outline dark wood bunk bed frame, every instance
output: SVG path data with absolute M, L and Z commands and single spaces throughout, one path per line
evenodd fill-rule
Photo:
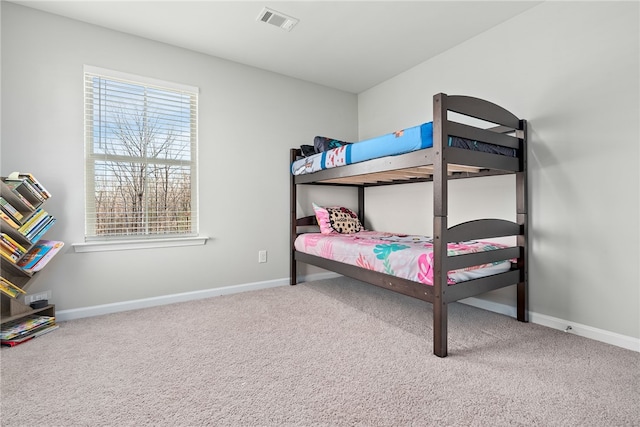
M 528 322 L 528 284 L 527 141 L 527 123 L 501 107 L 481 99 L 463 96 L 450 96 L 440 93 L 433 96 L 433 147 L 395 156 L 386 157 L 297 176 L 291 175 L 290 186 L 291 244 L 290 275 L 291 285 L 297 284 L 297 262 L 310 264 L 336 273 L 429 302 L 433 305 L 434 354 L 440 357 L 447 356 L 447 307 L 449 303 L 511 285 L 517 286 L 517 320 Z M 358 192 L 358 213 L 360 220 L 364 225 L 365 188 L 373 186 L 433 181 L 433 203 L 434 273 L 432 286 L 308 254 L 295 250 L 294 241 L 298 234 L 298 227 L 316 224 L 314 215 L 297 219 L 297 185 L 335 185 L 356 187 Z M 516 222 L 498 219 L 479 219 L 448 227 L 448 180 L 493 175 L 516 174 Z M 509 271 L 448 286 L 447 271 L 506 259 L 517 259 Z M 453 256 L 447 256 L 447 243 L 516 235 L 516 246 L 485 252 Z M 449 135 L 516 149 L 517 157 L 513 157 L 447 146 Z M 448 111 L 497 125 L 486 129 L 448 120 Z M 299 148 L 290 151 L 290 162 L 302 156 Z

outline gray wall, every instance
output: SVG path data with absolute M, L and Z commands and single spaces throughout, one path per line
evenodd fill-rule
M 359 95 L 359 137 L 364 138 L 429 121 L 432 116 L 432 95 L 439 92 L 476 96 L 490 100 L 529 120 L 530 128 L 529 158 L 531 230 L 530 308 L 533 312 L 632 337 L 640 337 L 639 246 L 639 8 L 636 2 L 546 2 L 382 84 Z M 412 232 L 430 232 L 432 208 L 429 183 L 369 190 L 367 212 L 374 228 Z M 452 223 L 471 219 L 474 215 L 514 219 L 513 178 L 493 177 L 464 182 L 456 181 L 451 192 L 450 211 Z M 513 304 L 511 289 L 486 296 L 494 302 Z
M 356 97 L 352 95 L 245 66 L 2 2 L 2 92 L 1 173 L 17 170 L 34 172 L 55 196 L 46 206 L 59 220 L 47 237 L 65 241 L 68 249 L 35 279 L 32 290 L 52 289 L 59 310 L 284 278 L 288 275 L 288 191 L 287 148 L 308 142 L 319 133 L 350 140 L 375 136 L 430 120 L 432 95 L 439 92 L 477 96 L 491 100 L 530 120 L 531 276 L 531 310 L 538 313 L 637 338 L 640 334 L 638 275 L 639 162 L 638 3 L 547 2 Z M 213 237 L 206 246 L 78 254 L 69 245 L 84 240 L 82 65 L 93 65 L 200 87 L 200 177 L 201 233 Z M 369 190 L 367 216 L 374 227 L 391 231 L 431 232 L 431 186 L 418 184 Z M 455 182 L 450 201 L 452 223 L 479 215 L 513 219 L 513 180 L 505 176 Z M 310 202 L 354 204 L 345 193 L 314 192 L 303 196 L 298 209 L 310 215 Z M 488 300 L 512 304 L 509 290 L 487 296 Z M 247 155 L 238 175 L 230 164 L 240 151 Z M 269 250 L 269 263 L 257 264 L 258 249 Z
M 288 149 L 313 140 L 316 134 L 338 135 L 354 140 L 357 136 L 357 99 L 354 95 L 159 43 L 2 2 L 2 174 L 16 170 L 33 172 L 55 196 L 45 206 L 59 219 L 46 238 L 65 241 L 67 250 L 35 278 L 30 291 L 51 289 L 58 311 L 241 284 L 281 279 L 288 277 L 289 184 Z M 132 250 L 116 252 L 75 253 L 70 244 L 84 241 L 83 64 L 92 65 L 199 87 L 200 232 L 212 238 L 205 246 Z M 268 249 L 268 263 L 257 264 L 259 249 Z

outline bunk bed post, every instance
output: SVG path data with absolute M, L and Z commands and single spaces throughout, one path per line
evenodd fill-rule
M 521 160 L 520 169 L 516 174 L 517 222 L 521 227 L 521 234 L 517 236 L 517 243 L 521 250 L 521 255 L 519 258 L 517 266 L 520 271 L 520 277 L 517 286 L 517 320 L 523 322 L 528 322 L 528 211 L 527 154 L 528 147 L 527 140 L 527 122 L 521 119 L 519 129 L 516 136 L 521 139 L 520 146 L 520 158 Z
M 358 189 L 358 216 L 360 221 L 362 225 L 366 228 L 365 221 L 365 204 L 364 200 L 365 192 L 365 187 L 361 185 L 357 187 Z
M 290 285 L 297 285 L 297 266 L 295 256 L 294 242 L 297 234 L 297 187 L 295 181 L 295 175 L 290 172 L 290 249 L 289 247 L 290 255 Z M 290 165 L 295 161 L 299 153 L 299 149 L 290 149 Z
M 445 154 L 446 141 L 448 133 L 446 125 L 447 117 L 447 96 L 441 93 L 435 95 L 433 99 L 433 144 L 434 152 L 433 191 L 434 201 L 433 234 L 434 238 L 433 242 L 434 266 L 433 285 L 434 289 L 433 312 L 434 354 L 444 358 L 447 354 L 447 322 L 448 312 L 445 297 L 445 291 L 447 284 L 447 270 L 446 266 L 447 256 L 447 240 L 446 236 L 448 208 L 447 160 Z

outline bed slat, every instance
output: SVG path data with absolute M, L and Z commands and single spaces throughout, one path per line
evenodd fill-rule
M 425 149 L 394 156 L 374 159 L 364 162 L 357 163 L 319 171 L 312 174 L 306 174 L 294 176 L 295 184 L 301 184 L 323 182 L 328 180 L 349 177 L 361 176 L 374 173 L 400 169 L 413 168 L 425 165 L 429 165 L 433 164 L 433 151 L 430 149 Z
M 325 180 L 321 183 L 328 184 L 362 185 L 373 184 L 381 184 L 407 181 L 428 180 L 432 179 L 433 171 L 433 166 L 425 166 L 425 167 L 401 169 L 387 172 L 381 172 L 369 174 L 350 177 L 344 177 Z M 450 164 L 448 170 L 448 175 L 451 176 L 456 173 L 467 173 L 472 174 L 481 172 L 479 167 Z

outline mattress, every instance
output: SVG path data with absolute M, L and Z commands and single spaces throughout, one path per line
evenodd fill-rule
M 402 154 L 422 149 L 433 147 L 433 123 L 429 122 L 421 125 L 412 127 L 377 137 L 342 146 L 296 160 L 291 165 L 291 174 L 296 175 L 307 174 L 330 168 L 356 163 L 382 157 Z M 451 136 L 448 141 L 449 146 L 487 152 L 515 157 L 516 150 L 491 144 Z
M 432 237 L 372 231 L 361 231 L 353 234 L 338 234 L 305 233 L 298 236 L 294 243 L 297 251 L 403 278 L 433 286 L 433 250 Z M 500 273 L 510 270 L 512 259 L 475 266 L 448 272 L 448 283 L 451 284 Z M 508 247 L 497 243 L 477 241 L 448 244 L 448 252 L 449 256 L 493 250 Z

